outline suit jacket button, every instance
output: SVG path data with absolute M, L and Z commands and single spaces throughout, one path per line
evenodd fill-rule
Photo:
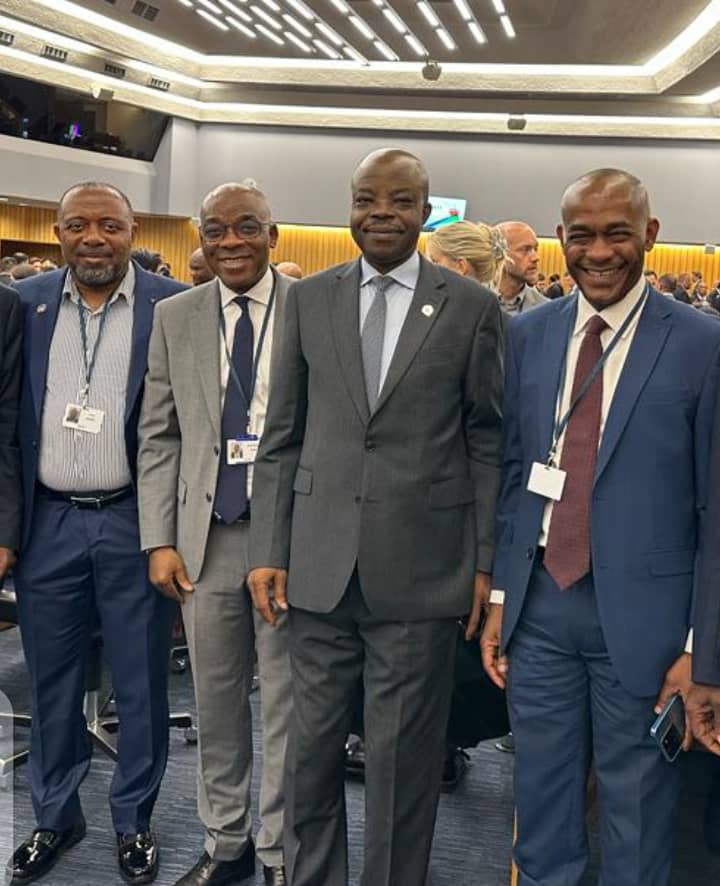
M 360 496 L 355 496 L 354 499 L 355 503 L 361 503 L 362 499 Z
M 210 492 L 206 493 L 206 501 L 208 502 L 212 502 L 212 496 Z
M 535 549 L 532 547 L 528 547 L 526 551 L 526 553 L 527 559 L 531 560 L 534 558 L 535 554 Z
M 365 447 L 366 451 L 370 452 L 374 451 L 376 447 L 374 443 L 368 441 L 365 443 Z

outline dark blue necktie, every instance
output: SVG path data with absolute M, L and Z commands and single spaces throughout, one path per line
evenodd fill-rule
M 225 523 L 234 523 L 248 509 L 247 486 L 247 464 L 228 465 L 227 460 L 227 440 L 244 437 L 248 433 L 249 405 L 229 371 L 227 382 L 221 425 L 222 447 L 214 504 L 214 512 Z M 241 310 L 241 317 L 236 321 L 231 360 L 246 396 L 251 397 L 254 341 L 253 329 L 249 313 L 247 296 L 238 296 L 234 300 Z

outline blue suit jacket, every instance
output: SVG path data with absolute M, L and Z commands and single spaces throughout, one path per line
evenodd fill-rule
M 21 394 L 19 433 L 22 467 L 24 502 L 22 544 L 26 545 L 29 535 L 34 503 L 41 421 L 43 411 L 50 346 L 60 304 L 67 269 L 62 269 L 26 279 L 17 284 L 24 315 L 24 329 L 23 352 L 25 368 Z M 147 353 L 155 302 L 188 288 L 185 284 L 146 272 L 134 263 L 136 275 L 131 358 L 127 387 L 125 422 L 125 441 L 131 472 L 135 478 L 137 450 L 137 425 L 144 378 L 147 366 Z
M 641 316 L 608 414 L 598 455 L 591 505 L 591 557 L 599 614 L 611 660 L 624 687 L 637 696 L 652 696 L 659 690 L 665 671 L 683 649 L 690 620 L 696 556 L 702 537 L 706 500 L 711 434 L 720 360 L 720 324 L 692 309 L 651 291 Z M 506 591 L 502 633 L 503 649 L 507 649 L 521 614 L 542 522 L 545 499 L 525 489 L 533 461 L 546 461 L 551 439 L 562 362 L 576 314 L 577 296 L 551 302 L 514 319 L 507 328 L 504 465 L 498 513 L 498 537 L 493 586 Z

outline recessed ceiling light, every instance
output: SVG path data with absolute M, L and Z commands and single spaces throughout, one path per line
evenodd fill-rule
M 285 12 L 282 17 L 286 22 L 303 36 L 309 39 L 312 37 L 312 32 L 307 28 L 293 16 Z
M 259 32 L 278 45 L 284 45 L 284 41 L 277 35 L 261 24 L 258 24 L 256 27 Z
M 379 50 L 388 61 L 398 61 L 399 58 L 394 51 L 387 46 L 383 41 L 377 39 L 373 41 L 373 45 Z
M 448 32 L 443 28 L 441 27 L 436 29 L 436 33 L 443 43 L 448 50 L 455 50 L 457 47 L 455 43 Z
M 231 2 L 231 0 L 216 0 L 221 5 L 228 11 L 234 15 L 242 18 L 245 14 L 238 6 L 236 3 Z
M 516 36 L 516 32 L 508 15 L 500 15 L 500 22 L 502 26 L 504 31 L 508 38 L 513 38 Z
M 343 52 L 351 59 L 360 63 L 364 65 L 368 65 L 368 60 L 359 52 L 349 45 L 345 45 L 343 48 Z
M 262 0 L 268 8 L 275 12 L 280 12 L 281 8 L 279 4 L 273 0 Z
M 323 22 L 317 21 L 315 25 L 318 31 L 319 31 L 337 47 L 342 47 L 345 41 L 331 28 Z
M 425 0 L 419 0 L 417 5 L 423 15 L 431 26 L 436 29 L 440 24 L 440 20 L 430 6 Z
M 395 11 L 386 6 L 382 10 L 383 14 L 399 34 L 405 34 L 408 30 L 408 29 L 404 22 Z
M 300 0 L 287 0 L 287 3 L 308 21 L 312 21 L 314 18 L 313 12 Z
M 373 32 L 365 22 L 356 15 L 351 15 L 347 18 L 355 28 L 369 40 L 373 40 L 375 36 Z
M 222 9 L 212 0 L 197 0 L 198 3 L 213 13 L 217 15 L 222 15 Z
M 504 5 L 503 0 L 492 0 L 493 6 L 498 15 L 506 14 L 506 9 Z
M 220 30 L 227 32 L 229 30 L 228 26 L 211 14 L 203 9 L 196 9 L 195 12 L 206 20 L 214 26 Z
M 323 41 L 317 38 L 313 39 L 314 45 L 318 48 L 327 56 L 332 59 L 336 59 L 340 58 L 339 54 L 327 44 Z
M 254 39 L 256 38 L 256 34 L 249 28 L 244 25 L 236 19 L 230 16 L 227 16 L 226 19 L 234 28 L 244 34 L 248 37 Z
M 282 25 L 268 13 L 257 5 L 253 5 L 249 7 L 253 13 L 274 29 L 279 31 L 282 30 Z
M 298 47 L 302 51 L 306 53 L 311 53 L 312 51 L 311 47 L 302 40 L 295 34 L 289 31 L 285 31 L 284 35 L 287 39 Z
M 474 17 L 472 12 L 466 1 L 467 0 L 453 0 L 457 10 L 461 16 L 466 22 L 473 21 Z
M 409 34 L 405 34 L 405 39 L 411 47 L 415 53 L 419 56 L 427 56 L 427 51 L 417 38 L 413 34 L 407 33 Z
M 481 27 L 475 22 L 469 22 L 468 27 L 471 33 L 475 39 L 478 43 L 483 44 L 487 43 L 487 38 Z

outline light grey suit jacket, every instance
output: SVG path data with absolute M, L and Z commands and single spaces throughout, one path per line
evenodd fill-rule
M 156 307 L 149 349 L 147 377 L 139 425 L 138 487 L 141 545 L 144 550 L 161 546 L 175 546 L 183 558 L 191 581 L 197 581 L 202 571 L 222 450 L 219 335 L 218 326 L 220 292 L 218 282 L 214 280 L 159 303 Z M 271 362 L 278 352 L 278 338 L 282 329 L 287 291 L 292 281 L 274 271 L 276 280 L 275 313 Z
M 249 564 L 289 568 L 288 598 L 293 605 L 319 612 L 329 612 L 339 603 L 357 563 L 363 595 L 370 610 L 379 617 L 397 620 L 455 617 L 470 610 L 475 570 L 490 571 L 493 563 L 493 525 L 500 465 L 503 327 L 497 297 L 477 283 L 422 260 L 417 287 L 374 413 L 370 415 L 365 391 L 359 332 L 359 261 L 342 265 L 295 283 L 288 294 L 281 355 L 275 363 L 266 428 L 255 469 Z

